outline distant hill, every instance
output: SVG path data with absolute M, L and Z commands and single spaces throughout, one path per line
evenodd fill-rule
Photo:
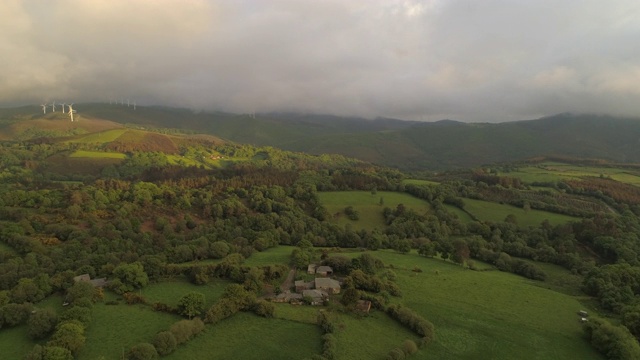
M 92 132 L 91 127 L 113 128 L 127 124 L 144 127 L 180 129 L 187 132 L 205 134 L 239 143 L 247 143 L 315 154 L 335 153 L 405 170 L 439 170 L 472 167 L 491 163 L 516 161 L 541 156 L 554 156 L 604 159 L 617 162 L 640 162 L 640 120 L 606 116 L 562 114 L 534 120 L 499 123 L 464 123 L 452 120 L 443 120 L 430 123 L 381 118 L 372 120 L 353 117 L 283 113 L 256 114 L 256 116 L 218 112 L 196 112 L 186 109 L 138 106 L 134 111 L 132 107 L 104 104 L 78 104 L 76 108 L 80 117 L 76 132 Z M 61 113 L 43 115 L 38 106 L 9 109 L 0 109 L 0 139 L 18 138 L 46 132 L 52 121 L 65 121 Z M 49 134 L 72 132 L 71 122 L 49 131 Z M 33 129 L 25 135 L 27 128 Z

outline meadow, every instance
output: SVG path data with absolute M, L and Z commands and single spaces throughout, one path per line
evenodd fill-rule
M 504 221 L 507 216 L 512 214 L 516 216 L 518 225 L 523 226 L 537 226 L 545 220 L 548 220 L 550 224 L 555 225 L 565 223 L 571 221 L 579 221 L 580 219 L 575 217 L 538 210 L 531 209 L 527 210 L 509 205 L 506 205 L 480 200 L 464 198 L 465 210 L 481 221 L 487 221 L 500 222 Z
M 122 153 L 112 152 L 89 151 L 85 150 L 77 150 L 69 156 L 72 158 L 97 158 L 120 159 L 125 159 L 126 155 Z
M 189 359 L 241 359 L 245 360 L 274 359 L 302 359 L 322 352 L 321 332 L 318 325 L 280 319 L 265 319 L 250 313 L 238 313 L 232 317 L 224 320 L 217 324 L 207 326 L 204 332 L 183 346 L 179 347 L 175 352 L 163 358 L 168 360 Z
M 97 143 L 101 144 L 110 142 L 114 141 L 123 134 L 129 130 L 126 129 L 113 129 L 109 130 L 87 134 L 68 141 L 70 143 Z
M 388 251 L 379 251 L 371 254 L 380 258 L 387 264 L 393 264 L 397 277 L 396 281 L 403 291 L 403 297 L 400 302 L 416 311 L 433 323 L 436 330 L 436 340 L 412 358 L 420 359 L 602 359 L 583 338 L 577 311 L 583 308 L 579 298 L 545 288 L 543 283 L 525 279 L 515 275 L 498 271 L 472 271 L 446 261 L 423 258 L 414 253 L 404 255 Z M 423 271 L 418 273 L 411 271 L 417 267 Z
M 579 180 L 584 177 L 597 177 L 604 176 L 623 183 L 640 186 L 640 173 L 636 170 L 612 167 L 585 166 L 556 162 L 544 162 L 536 165 L 518 167 L 517 171 L 503 172 L 498 175 L 520 178 L 524 183 L 543 182 L 555 182 L 565 180 Z
M 378 191 L 374 194 L 364 191 L 338 191 L 333 192 L 318 192 L 319 200 L 332 216 L 331 220 L 341 226 L 349 224 L 355 229 L 364 229 L 368 230 L 379 229 L 383 229 L 385 225 L 383 214 L 384 207 L 395 209 L 397 205 L 402 204 L 420 214 L 424 214 L 429 212 L 431 208 L 428 202 L 404 193 L 385 191 Z M 349 206 L 353 206 L 354 209 L 359 212 L 359 220 L 350 220 L 344 213 L 344 209 Z

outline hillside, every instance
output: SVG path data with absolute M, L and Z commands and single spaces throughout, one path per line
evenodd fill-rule
M 640 162 L 640 120 L 605 116 L 564 114 L 533 120 L 498 123 L 463 123 L 449 120 L 427 123 L 387 119 L 366 120 L 361 118 L 278 113 L 247 115 L 218 112 L 196 112 L 185 109 L 138 106 L 134 111 L 132 107 L 104 104 L 77 104 L 81 119 L 72 130 L 70 122 L 61 125 L 56 129 L 50 129 L 52 122 L 66 120 L 61 113 L 42 115 L 36 106 L 11 109 L 0 109 L 0 139 L 17 139 L 78 134 L 118 127 L 124 124 L 146 128 L 173 128 L 188 133 L 202 133 L 239 143 L 276 147 L 286 150 L 318 154 L 333 153 L 404 170 L 442 170 L 473 167 L 492 163 L 518 161 L 540 156 L 551 156 L 604 159 L 616 162 Z
M 144 350 L 171 358 L 308 358 L 348 360 L 412 355 L 416 359 L 514 359 L 600 359 L 603 348 L 626 346 L 624 359 L 639 359 L 640 324 L 633 315 L 640 286 L 628 287 L 629 280 L 639 285 L 640 177 L 636 167 L 587 160 L 563 163 L 556 159 L 432 174 L 429 179 L 413 179 L 401 172 L 337 155 L 315 155 L 223 141 L 216 136 L 163 127 L 173 121 L 184 126 L 208 115 L 173 109 L 94 106 L 95 115 L 85 109 L 79 106 L 78 121 L 71 123 L 61 114 L 16 113 L 0 118 L 0 132 L 15 141 L 0 141 L 0 350 L 11 358 L 44 359 L 57 352 L 66 359 L 135 358 Z M 451 129 L 481 127 L 448 121 L 431 124 L 400 123 L 394 120 L 371 121 L 368 133 L 352 118 L 350 132 L 341 136 L 361 136 L 358 146 L 364 156 L 369 148 L 365 138 L 372 135 L 403 144 L 403 134 L 416 126 Z M 334 280 L 328 293 L 305 293 L 308 281 L 324 292 L 307 268 L 310 263 L 330 266 Z M 289 130 L 312 137 L 311 123 L 329 135 L 343 124 L 339 119 L 312 117 Z M 265 120 L 239 116 L 240 122 L 272 129 L 295 120 Z M 586 325 L 576 314 L 581 309 L 592 314 Z M 235 115 L 219 114 L 221 123 L 232 121 Z M 406 140 L 396 156 L 412 149 Z M 276 346 L 278 339 L 287 344 L 286 350 Z

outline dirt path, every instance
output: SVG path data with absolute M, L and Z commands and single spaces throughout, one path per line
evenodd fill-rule
M 296 268 L 292 267 L 287 277 L 280 287 L 280 290 L 283 292 L 290 290 L 294 283 L 294 281 L 296 273 Z

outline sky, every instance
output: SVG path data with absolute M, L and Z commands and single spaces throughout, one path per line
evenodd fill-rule
M 276 111 L 431 121 L 450 119 L 472 122 L 494 122 L 529 119 L 566 112 L 592 113 L 640 117 L 640 0 L 211 0 L 1 0 L 0 13 L 0 107 L 56 101 L 76 103 L 127 99 L 140 105 L 159 105 L 244 113 Z

